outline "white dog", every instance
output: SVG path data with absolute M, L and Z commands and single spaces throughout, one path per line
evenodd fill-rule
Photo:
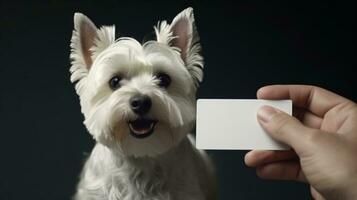
M 133 38 L 123 37 L 115 40 L 115 26 L 104 26 L 99 29 L 83 14 L 78 13 L 74 14 L 74 29 L 71 41 L 71 81 L 76 83 L 76 91 L 80 98 L 81 108 L 85 118 L 84 124 L 97 143 L 85 164 L 75 197 L 76 200 L 199 200 L 216 199 L 216 191 L 212 165 L 206 154 L 195 149 L 188 133 L 193 128 L 195 120 L 195 94 L 198 86 L 202 79 L 203 59 L 200 53 L 199 37 L 195 25 L 192 8 L 187 8 L 175 17 L 170 25 L 165 21 L 160 22 L 154 27 L 157 39 L 141 44 Z

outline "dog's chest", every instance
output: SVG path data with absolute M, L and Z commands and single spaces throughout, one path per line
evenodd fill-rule
M 199 196 L 199 188 L 197 188 L 198 182 L 194 172 L 194 167 L 189 163 L 184 160 L 174 160 L 170 159 L 162 162 L 152 163 L 154 162 L 145 162 L 135 163 L 134 166 L 129 164 L 122 169 L 115 175 L 113 177 L 114 184 L 112 185 L 113 191 L 118 190 L 121 194 L 121 198 L 116 199 L 135 200 L 180 200 L 185 199 L 186 195 L 193 196 Z
M 130 160 L 117 158 L 116 162 L 108 161 L 108 157 L 102 155 L 106 154 L 98 146 L 93 149 L 91 156 L 87 162 L 83 172 L 81 181 L 78 188 L 78 200 L 86 199 L 125 200 L 172 200 L 193 199 L 201 199 L 203 195 L 198 182 L 196 167 L 191 157 L 192 152 L 182 149 L 178 152 L 170 154 L 159 160 L 142 159 L 138 160 Z
M 136 163 L 133 165 L 128 164 L 124 166 L 120 169 L 114 174 L 112 174 L 112 182 L 113 191 L 116 190 L 121 194 L 121 198 L 116 198 L 119 199 L 137 200 L 146 199 L 171 199 L 169 194 L 170 184 L 168 173 L 163 167 L 157 163 L 146 163 Z

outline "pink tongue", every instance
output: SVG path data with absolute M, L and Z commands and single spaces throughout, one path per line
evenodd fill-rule
M 148 128 L 133 128 L 135 132 L 135 133 L 140 134 L 144 134 L 150 129 Z
M 140 135 L 145 134 L 150 130 L 151 126 L 152 125 L 146 126 L 135 126 L 132 124 L 131 123 L 130 127 L 134 133 Z

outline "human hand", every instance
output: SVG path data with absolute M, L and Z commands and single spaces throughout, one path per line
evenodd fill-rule
M 293 148 L 289 151 L 262 151 L 254 150 L 247 153 L 245 157 L 245 162 L 247 166 L 256 167 L 258 176 L 265 179 L 286 180 L 294 180 L 310 183 L 312 195 L 315 199 L 357 199 L 357 106 L 354 102 L 318 87 L 299 85 L 275 85 L 261 88 L 257 93 L 258 99 L 292 99 L 294 107 L 294 118 L 283 112 L 268 106 L 262 107 L 258 112 L 258 120 L 261 125 L 271 136 L 277 140 L 287 144 Z

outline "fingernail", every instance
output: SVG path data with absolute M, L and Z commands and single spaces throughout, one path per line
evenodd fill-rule
M 262 122 L 266 123 L 270 121 L 273 115 L 277 113 L 276 109 L 272 108 L 274 107 L 267 106 L 263 106 L 258 110 L 257 114 L 258 116 L 258 120 Z
M 258 89 L 256 94 L 258 98 L 260 97 L 262 92 L 262 88 L 261 88 L 259 89 Z

